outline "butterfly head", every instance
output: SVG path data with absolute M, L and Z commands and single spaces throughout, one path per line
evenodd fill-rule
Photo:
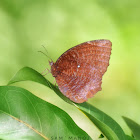
M 49 65 L 51 66 L 51 72 L 53 76 L 53 77 L 57 77 L 57 73 L 55 63 L 53 61 L 49 61 Z
M 49 65 L 51 66 L 55 63 L 52 61 L 53 60 L 49 61 Z

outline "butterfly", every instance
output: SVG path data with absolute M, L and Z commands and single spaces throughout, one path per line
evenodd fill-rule
M 112 44 L 110 40 L 101 40 L 94 40 L 85 42 L 73 47 L 65 52 L 59 57 L 55 63 L 52 61 L 50 62 L 51 68 L 51 72 L 56 81 L 57 84 L 61 92 L 67 97 L 74 102 L 78 103 L 82 103 L 88 100 L 88 98 L 92 98 L 94 94 L 101 90 L 102 78 L 104 74 L 107 70 L 108 65 L 109 67 L 109 62 L 112 48 Z

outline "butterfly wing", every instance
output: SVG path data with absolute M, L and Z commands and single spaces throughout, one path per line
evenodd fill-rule
M 111 49 L 112 43 L 108 40 L 92 40 L 94 41 L 89 41 L 76 46 L 70 49 L 60 56 L 58 60 L 54 64 L 56 76 L 56 84 L 57 82 L 59 88 L 62 93 L 73 101 L 77 103 L 81 103 L 87 101 L 87 99 L 92 97 L 95 93 L 101 90 L 102 77 L 103 75 L 106 71 L 109 64 L 110 55 L 111 53 Z

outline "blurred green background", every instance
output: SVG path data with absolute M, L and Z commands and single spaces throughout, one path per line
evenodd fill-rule
M 50 68 L 47 57 L 37 51 L 45 51 L 42 46 L 43 44 L 48 51 L 48 55 L 55 61 L 66 50 L 80 43 L 87 41 L 98 39 L 108 39 L 112 41 L 112 53 L 109 67 L 103 78 L 102 90 L 96 94 L 94 98 L 88 100 L 88 102 L 105 112 L 117 121 L 122 127 L 127 134 L 130 134 L 129 130 L 120 116 L 126 116 L 134 120 L 140 124 L 140 0 L 119 0 L 115 1 L 107 0 L 103 1 L 103 0 L 48 0 L 0 0 L 0 85 L 6 85 L 12 76 L 21 68 L 25 66 L 28 66 L 40 72 L 41 72 L 46 68 Z M 14 85 L 23 86 L 41 98 L 58 106 L 70 114 L 74 121 L 91 136 L 95 138 L 101 133 L 95 128 L 93 128 L 91 122 L 84 117 L 80 112 L 60 99 L 54 92 L 39 84 L 28 82 L 23 82 Z M 53 83 L 54 79 L 49 73 L 46 77 Z

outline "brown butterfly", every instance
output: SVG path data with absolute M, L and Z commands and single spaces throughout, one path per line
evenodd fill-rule
M 85 42 L 74 47 L 68 50 L 61 55 L 55 63 L 51 62 L 50 61 L 51 68 L 51 72 L 56 81 L 61 92 L 67 97 L 74 102 L 79 103 L 81 103 L 87 101 L 89 97 L 90 99 L 97 92 L 101 90 L 102 77 L 105 72 L 106 72 L 107 68 L 109 65 L 109 61 L 111 53 L 111 49 L 112 43 L 108 40 L 95 40 L 91 41 Z

